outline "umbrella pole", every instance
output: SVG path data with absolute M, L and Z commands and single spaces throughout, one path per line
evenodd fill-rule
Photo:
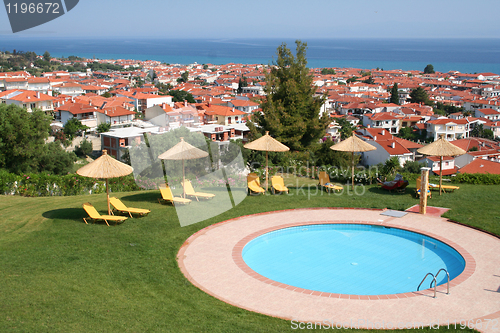
M 443 156 L 440 156 L 440 177 L 439 192 L 440 196 L 442 193 L 442 170 Z
M 268 190 L 268 151 L 266 151 L 266 178 L 265 189 Z
M 108 215 L 111 215 L 110 202 L 109 195 L 109 191 L 108 178 L 106 178 L 106 185 L 107 201 L 108 211 Z
M 352 189 L 354 192 L 354 152 L 352 152 L 352 171 L 351 169 L 352 173 Z
M 183 198 L 187 197 L 186 196 L 185 191 L 185 174 L 184 163 L 184 159 L 182 159 L 182 163 L 183 177 L 182 185 L 183 189 Z

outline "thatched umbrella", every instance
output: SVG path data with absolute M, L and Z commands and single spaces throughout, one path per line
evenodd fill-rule
M 106 179 L 106 187 L 108 210 L 108 215 L 112 214 L 111 213 L 109 196 L 109 192 L 108 179 L 113 178 L 125 176 L 133 172 L 133 168 L 132 167 L 117 160 L 107 154 L 107 150 L 102 150 L 103 155 L 90 163 L 77 170 L 76 174 L 86 177 L 102 179 Z
M 268 131 L 266 131 L 266 134 L 258 139 L 244 145 L 244 148 L 260 151 L 266 151 L 266 177 L 265 188 L 268 189 L 268 152 L 270 151 L 277 152 L 281 152 L 288 151 L 290 148 L 270 136 Z
M 352 187 L 354 190 L 354 152 L 364 152 L 369 151 L 376 150 L 376 148 L 370 144 L 360 139 L 356 136 L 354 132 L 353 132 L 352 136 L 330 147 L 331 150 L 350 152 L 352 153 Z
M 440 180 L 439 184 L 440 194 L 441 196 L 442 188 L 442 168 L 443 156 L 455 156 L 462 155 L 466 153 L 466 151 L 451 143 L 444 138 L 443 134 L 439 139 L 430 144 L 418 149 L 417 152 L 425 155 L 434 156 L 440 156 Z
M 180 137 L 181 141 L 171 148 L 158 156 L 159 159 L 170 160 L 182 160 L 183 182 L 184 185 L 185 177 L 184 160 L 203 158 L 208 156 L 207 152 L 195 147 L 188 143 L 184 141 L 183 137 Z M 183 197 L 185 197 L 185 188 L 183 185 Z

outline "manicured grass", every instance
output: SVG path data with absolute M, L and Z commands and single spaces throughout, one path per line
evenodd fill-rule
M 158 191 L 116 193 L 127 206 L 145 208 L 153 211 L 146 217 L 130 219 L 115 227 L 108 227 L 102 223 L 86 225 L 81 218 L 86 216 L 80 204 L 90 201 L 103 214 L 106 210 L 106 198 L 104 194 L 88 196 L 30 198 L 15 196 L 0 196 L 0 332 L 249 332 L 292 332 L 290 321 L 273 318 L 239 309 L 209 296 L 192 285 L 178 269 L 176 255 L 183 242 L 193 233 L 211 224 L 235 217 L 267 211 L 308 207 L 352 207 L 404 209 L 418 203 L 413 193 L 415 187 L 408 187 L 406 194 L 393 194 L 373 186 L 366 187 L 363 195 L 341 194 L 326 194 L 309 185 L 317 182 L 299 178 L 292 187 L 294 178 L 289 178 L 286 183 L 290 185 L 291 195 L 247 197 L 240 205 L 214 218 L 186 227 L 180 227 L 173 206 L 157 204 Z M 500 198 L 500 186 L 462 185 L 460 190 L 440 196 L 435 191 L 429 205 L 452 208 L 447 217 L 499 234 L 500 213 L 493 198 Z

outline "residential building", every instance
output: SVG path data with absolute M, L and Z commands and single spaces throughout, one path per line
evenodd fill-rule
M 385 163 L 389 159 L 393 157 L 397 157 L 400 165 L 402 166 L 408 161 L 413 161 L 414 154 L 408 149 L 403 146 L 403 144 L 394 139 L 382 140 L 376 139 L 378 140 L 365 140 L 370 144 L 374 146 L 376 150 L 365 152 L 362 153 L 362 164 L 369 166 L 376 165 L 380 163 Z
M 435 142 L 443 134 L 448 141 L 450 141 L 469 137 L 471 132 L 477 124 L 484 122 L 477 118 L 468 117 L 461 119 L 451 119 L 443 117 L 436 119 L 427 121 L 426 124 L 427 136 L 432 138 Z
M 427 156 L 417 161 L 420 163 L 424 164 L 424 166 L 429 167 L 434 174 L 439 175 L 440 171 L 440 157 L 436 156 Z M 455 161 L 454 157 L 445 156 L 443 157 L 442 170 L 442 175 L 447 175 L 445 176 L 451 175 L 457 173 L 458 169 L 455 165 Z
M 55 109 L 55 120 L 60 121 L 64 125 L 70 119 L 75 118 L 81 121 L 82 124 L 91 128 L 97 127 L 96 108 L 91 106 L 87 104 L 69 102 L 60 106 Z
M 105 133 L 101 133 L 101 148 L 107 150 L 109 155 L 113 155 L 116 159 L 121 160 L 123 156 L 128 149 L 135 144 L 140 144 L 144 137 L 144 133 L 156 133 L 159 131 L 159 127 L 140 128 L 133 126 L 132 127 L 118 128 Z
M 259 104 L 248 100 L 239 99 L 235 99 L 228 102 L 228 106 L 237 110 L 247 113 L 251 113 L 255 110 L 259 108 Z
M 85 93 L 82 87 L 82 85 L 74 83 L 64 83 L 53 87 L 54 90 L 57 91 L 61 94 L 62 94 L 73 97 L 79 96 Z
M 380 112 L 382 113 L 369 114 L 365 114 L 362 119 L 363 125 L 367 127 L 378 128 L 382 128 L 388 131 L 392 134 L 397 134 L 401 128 L 400 123 L 400 119 L 396 113 L 390 112 Z
M 96 109 L 96 113 L 97 125 L 104 123 L 110 124 L 112 128 L 115 127 L 119 127 L 130 126 L 135 117 L 135 112 L 126 109 L 120 106 L 114 106 L 112 107 L 107 107 Z
M 491 121 L 495 121 L 500 120 L 500 111 L 490 108 L 484 108 L 482 109 L 478 109 L 474 110 L 476 119 L 477 118 L 485 118 Z
M 43 110 L 41 111 L 49 112 L 54 110 L 53 102 L 57 99 L 53 97 L 42 93 L 37 91 L 19 90 L 8 90 L 0 93 L 0 100 L 2 104 L 14 104 L 21 107 L 26 108 L 30 112 L 36 109 Z

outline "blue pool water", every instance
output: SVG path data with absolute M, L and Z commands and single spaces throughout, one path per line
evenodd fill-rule
M 402 293 L 416 291 L 419 284 L 428 272 L 436 273 L 443 267 L 450 273 L 450 280 L 458 276 L 465 269 L 465 260 L 457 251 L 439 240 L 420 234 L 401 229 L 359 224 L 320 224 L 286 228 L 267 233 L 252 240 L 243 248 L 242 257 L 246 264 L 256 272 L 270 279 L 286 284 L 306 289 L 324 292 L 357 295 L 373 295 Z M 438 278 L 438 285 L 446 283 L 446 275 L 441 272 Z M 429 276 L 420 289 L 427 289 L 432 279 Z

